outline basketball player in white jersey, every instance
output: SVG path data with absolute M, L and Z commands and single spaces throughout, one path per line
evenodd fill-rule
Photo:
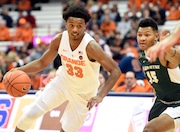
M 63 17 L 66 22 L 66 26 L 67 30 L 62 33 L 56 35 L 52 40 L 50 45 L 48 49 L 42 57 L 24 66 L 18 68 L 16 69 L 21 70 L 29 74 L 41 71 L 49 65 L 58 54 L 59 54 L 61 58 L 62 64 L 57 71 L 56 76 L 51 82 L 47 84 L 43 92 L 38 97 L 35 101 L 22 115 L 15 129 L 15 132 L 23 132 L 28 129 L 35 120 L 42 115 L 56 107 L 60 105 L 67 100 L 69 101 L 66 108 L 62 118 L 61 119 L 62 127 L 61 132 L 77 132 L 78 130 L 83 124 L 86 118 L 88 111 L 94 106 L 98 105 L 108 93 L 111 89 L 119 77 L 121 72 L 115 61 L 105 53 L 99 45 L 90 35 L 85 32 L 86 28 L 86 24 L 89 20 L 90 16 L 84 8 L 80 6 L 71 6 L 63 13 Z M 105 84 L 97 94 L 99 83 L 98 77 L 99 73 L 100 65 L 101 65 L 110 73 L 107 81 Z

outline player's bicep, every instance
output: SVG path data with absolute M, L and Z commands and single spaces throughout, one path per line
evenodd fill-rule
M 117 65 L 113 59 L 107 54 L 103 51 L 103 50 L 96 42 L 92 41 L 90 41 L 92 42 L 88 45 L 86 51 L 87 49 L 87 53 L 90 60 L 94 60 L 100 63 L 107 71 L 111 71 L 113 68 L 117 66 Z

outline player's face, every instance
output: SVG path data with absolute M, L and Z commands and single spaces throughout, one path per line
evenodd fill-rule
M 155 31 L 150 27 L 139 27 L 137 34 L 137 39 L 139 47 L 141 50 L 146 50 L 157 42 L 158 38 L 158 33 Z
M 83 18 L 69 17 L 66 23 L 66 27 L 68 31 L 69 35 L 69 38 L 73 40 L 77 40 L 82 38 L 84 34 L 85 28 L 86 30 L 85 20 Z

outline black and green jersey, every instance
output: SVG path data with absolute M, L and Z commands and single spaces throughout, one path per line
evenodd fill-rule
M 160 61 L 157 58 L 156 62 L 150 63 L 147 58 L 146 58 L 144 53 L 142 53 L 142 55 L 139 59 L 140 62 L 142 66 L 147 78 L 151 84 L 154 88 L 156 92 L 157 98 L 162 100 L 165 101 L 169 102 L 174 101 L 179 101 L 180 99 L 180 68 L 178 67 L 173 69 L 167 68 L 161 65 Z

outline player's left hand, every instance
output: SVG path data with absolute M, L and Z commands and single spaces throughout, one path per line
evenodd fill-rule
M 89 110 L 94 106 L 98 106 L 98 104 L 102 102 L 103 99 L 104 98 L 98 95 L 94 97 L 93 97 L 88 100 L 87 107 Z

